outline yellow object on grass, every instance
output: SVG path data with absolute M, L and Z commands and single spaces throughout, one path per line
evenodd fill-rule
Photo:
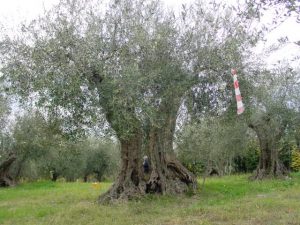
M 99 190 L 101 188 L 101 184 L 99 182 L 95 182 L 93 183 L 92 184 L 92 188 L 97 189 L 95 190 Z

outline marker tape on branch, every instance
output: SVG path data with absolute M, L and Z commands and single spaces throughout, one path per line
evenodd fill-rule
M 233 77 L 234 83 L 235 93 L 237 104 L 237 114 L 239 115 L 243 113 L 245 109 L 244 110 L 244 105 L 243 105 L 241 93 L 239 89 L 239 84 L 237 78 L 237 71 L 236 69 L 232 69 L 231 72 Z

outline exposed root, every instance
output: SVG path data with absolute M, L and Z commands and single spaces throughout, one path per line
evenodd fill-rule
M 282 163 L 276 163 L 276 166 L 273 168 L 266 169 L 264 168 L 258 168 L 254 171 L 253 175 L 248 178 L 251 180 L 257 180 L 270 179 L 274 178 L 283 179 L 288 175 L 288 171 L 284 166 Z
M 174 194 L 181 194 L 187 192 L 191 187 L 194 191 L 197 186 L 197 181 L 195 176 L 189 171 L 174 157 L 166 156 L 166 167 L 161 169 L 153 169 L 150 178 L 146 186 L 146 193 Z
M 140 181 L 138 185 L 136 185 L 132 182 L 131 181 L 123 183 L 119 181 L 117 181 L 108 191 L 99 197 L 98 201 L 100 204 L 104 204 L 118 202 L 123 202 L 134 199 L 137 199 L 145 195 L 146 184 L 144 181 Z
M 173 155 L 173 157 L 168 155 L 167 158 L 167 168 L 172 171 L 176 178 L 179 178 L 180 180 L 188 185 L 192 185 L 192 188 L 195 189 L 197 188 L 197 181 L 196 176 L 192 173 L 185 167 L 181 164 L 179 160 L 177 160 Z
M 163 195 L 168 194 L 172 195 L 177 194 L 181 194 L 187 192 L 192 189 L 195 190 L 197 186 L 197 181 L 195 176 L 189 171 L 174 157 L 166 157 L 166 164 L 162 167 L 156 167 L 151 169 L 150 176 L 145 176 L 146 174 L 141 173 L 139 177 L 134 177 L 134 180 L 132 176 L 125 176 L 121 174 L 118 179 L 110 189 L 105 193 L 99 197 L 99 203 L 103 204 L 119 202 L 125 202 L 129 200 L 141 198 L 147 194 L 161 194 Z

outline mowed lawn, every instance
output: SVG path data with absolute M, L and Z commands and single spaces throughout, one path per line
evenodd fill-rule
M 196 195 L 191 196 L 185 195 L 176 197 L 168 196 L 148 196 L 139 201 L 133 201 L 126 204 L 117 204 L 106 206 L 98 205 L 96 201 L 99 194 L 108 189 L 111 183 L 100 183 L 100 190 L 90 183 L 55 183 L 47 181 L 24 184 L 14 188 L 0 189 L 0 224 L 23 225 L 48 224 L 95 225 L 99 224 L 104 225 L 147 225 L 178 225 L 205 224 L 250 225 L 300 225 L 300 173 L 292 174 L 292 179 L 283 181 L 271 180 L 260 182 L 252 182 L 247 179 L 248 175 L 232 176 L 208 179 L 204 190 L 199 190 Z

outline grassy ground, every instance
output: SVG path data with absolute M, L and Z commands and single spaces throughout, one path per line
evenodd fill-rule
M 200 190 L 196 195 L 175 197 L 166 196 L 158 197 L 149 196 L 140 201 L 131 202 L 127 204 L 117 204 L 110 206 L 100 206 L 95 202 L 100 192 L 104 192 L 111 184 L 101 182 L 100 191 L 95 188 L 92 184 L 39 182 L 21 185 L 17 187 L 8 189 L 0 189 L 0 224 L 22 225 L 49 224 L 98 225 L 175 225 L 209 224 L 244 225 L 248 224 L 259 225 L 300 225 L 300 173 L 293 175 L 291 180 L 280 181 L 272 180 L 260 182 L 248 182 L 247 175 L 208 179 L 204 190 Z

